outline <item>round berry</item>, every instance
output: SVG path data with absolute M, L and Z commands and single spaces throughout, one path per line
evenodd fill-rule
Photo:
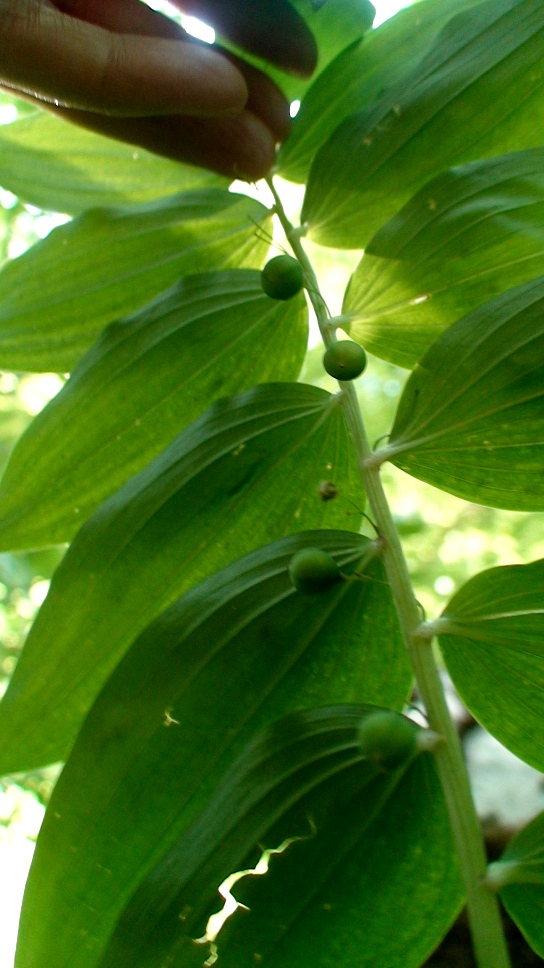
M 292 583 L 297 590 L 308 595 L 318 594 L 326 590 L 335 583 L 341 580 L 342 576 L 338 565 L 330 555 L 318 548 L 306 548 L 294 553 L 289 565 L 289 573 Z
M 345 340 L 334 343 L 326 351 L 323 358 L 323 365 L 328 374 L 338 380 L 345 381 L 353 380 L 363 372 L 366 366 L 366 354 L 363 348 L 353 341 Z
M 269 297 L 279 300 L 289 300 L 302 290 L 304 280 L 303 271 L 298 261 L 290 256 L 285 254 L 273 258 L 266 264 L 261 273 L 261 284 L 264 291 Z
M 361 752 L 366 758 L 371 759 L 384 768 L 390 770 L 395 770 L 408 760 L 416 752 L 417 740 L 417 727 L 413 722 L 397 712 L 386 710 L 382 710 L 371 714 L 362 721 L 358 730 L 358 739 Z

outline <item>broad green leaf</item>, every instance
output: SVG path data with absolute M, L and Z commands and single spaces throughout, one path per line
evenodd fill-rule
M 448 669 L 458 692 L 469 709 L 488 731 L 518 756 L 540 771 L 544 770 L 544 559 L 528 565 L 503 566 L 480 573 L 463 586 L 447 606 L 438 624 L 440 643 Z
M 431 347 L 414 370 L 404 389 L 389 443 L 381 453 L 411 475 L 467 500 L 490 506 L 525 511 L 544 510 L 544 414 L 542 403 L 544 392 L 544 276 L 532 282 L 509 291 L 482 306 L 445 331 Z
M 38 964 L 47 950 L 49 968 L 63 963 L 95 964 L 118 918 L 138 884 L 203 807 L 215 785 L 256 729 L 291 711 L 318 703 L 352 701 L 357 697 L 402 708 L 411 677 L 384 571 L 373 541 L 347 532 L 321 531 L 292 536 L 261 549 L 206 580 L 160 616 L 135 642 L 94 703 L 65 768 L 44 825 L 27 896 L 20 953 L 25 964 Z M 347 575 L 355 570 L 365 579 L 340 582 L 324 594 L 310 597 L 296 593 L 286 571 L 294 551 L 318 545 L 333 555 Z M 86 954 L 81 951 L 82 928 L 93 944 Z M 93 905 L 92 925 L 87 904 L 73 905 L 74 894 Z
M 201 414 L 216 399 L 263 382 L 297 379 L 304 358 L 308 336 L 307 307 L 303 294 L 284 302 L 270 299 L 264 293 L 256 270 L 233 270 L 189 276 L 130 317 L 108 328 L 77 366 L 69 381 L 51 403 L 36 417 L 16 447 L 0 486 L 0 549 L 32 547 L 69 541 L 84 521 L 99 504 L 160 453 L 180 430 Z
M 318 76 L 339 53 L 370 30 L 376 13 L 375 8 L 369 0 L 330 0 L 318 7 L 313 0 L 290 0 L 291 4 L 306 21 L 316 40 L 319 54 L 317 67 L 312 78 Z M 310 78 L 304 80 L 289 78 L 290 83 L 296 85 L 297 97 L 313 82 Z
M 203 170 L 160 158 L 138 148 L 92 133 L 44 112 L 39 112 L 28 118 L 0 127 L 0 184 L 31 204 L 43 209 L 78 214 L 89 208 L 148 202 L 185 190 L 204 186 L 225 184 L 226 180 Z
M 284 719 L 258 736 L 230 771 L 203 812 L 141 886 L 120 922 L 100 968 L 153 968 L 166 963 L 182 968 L 202 966 L 204 954 L 217 955 L 226 968 L 249 968 L 257 961 L 284 968 L 352 963 L 365 968 L 417 968 L 445 934 L 463 899 L 446 811 L 431 757 L 424 753 L 393 773 L 377 772 L 375 765 L 361 758 L 356 739 L 356 726 L 374 709 L 346 706 L 309 711 Z M 239 879 L 232 887 L 232 896 L 250 909 L 245 915 L 235 912 L 212 943 L 196 946 L 194 940 L 212 936 L 214 925 L 206 920 L 223 909 L 217 888 L 236 871 L 251 873 L 257 866 L 256 875 Z M 394 912 L 395 930 L 390 929 Z
M 432 180 L 388 223 L 373 238 L 352 277 L 344 300 L 343 313 L 355 316 L 347 326 L 350 335 L 375 354 L 404 367 L 412 368 L 440 333 L 459 318 L 499 293 L 544 273 L 544 149 L 533 149 L 451 169 Z
M 290 0 L 291 4 L 303 18 L 312 32 L 317 43 L 319 56 L 316 70 L 310 79 L 297 78 L 281 70 L 258 58 L 248 55 L 246 51 L 238 51 L 242 57 L 270 76 L 290 100 L 300 99 L 315 79 L 339 53 L 370 30 L 375 14 L 375 9 L 370 0 L 328 0 L 318 7 L 314 0 Z M 227 43 L 227 47 L 233 46 Z
M 544 922 L 542 916 L 544 905 L 544 813 L 541 813 L 511 840 L 500 860 L 490 866 L 489 873 L 490 883 L 500 888 L 500 898 L 509 914 L 519 928 L 534 951 L 544 958 Z
M 540 0 L 488 0 L 452 17 L 410 77 L 403 78 L 371 106 L 345 120 L 316 155 L 311 171 L 301 220 L 310 224 L 310 237 L 323 245 L 363 249 L 375 233 L 424 183 L 443 169 L 457 163 L 540 145 L 544 111 L 544 76 L 541 69 L 544 52 L 544 6 Z
M 514 836 L 507 846 L 500 860 L 490 865 L 487 879 L 492 886 L 497 887 L 508 884 L 544 884 L 544 812 L 539 814 L 525 827 Z
M 91 210 L 68 224 L 61 226 L 19 258 L 8 263 L 0 273 L 0 366 L 6 369 L 60 371 L 69 371 L 107 324 L 138 308 L 186 274 L 225 266 L 260 265 L 268 246 L 258 238 L 257 226 L 263 224 L 268 217 L 268 210 L 252 199 L 217 189 L 189 192 L 150 203 L 128 207 Z
M 338 55 L 315 81 L 304 96 L 291 133 L 280 149 L 277 166 L 282 177 L 297 182 L 306 181 L 311 163 L 317 151 L 344 119 L 370 105 L 388 89 L 414 69 L 430 43 L 454 13 L 474 5 L 479 0 L 422 0 L 404 9 L 367 34 L 364 41 L 358 40 Z
M 242 554 L 291 532 L 320 527 L 359 528 L 363 500 L 355 460 L 338 397 L 304 384 L 269 384 L 219 402 L 181 433 L 163 454 L 102 505 L 78 533 L 52 581 L 49 594 L 36 619 L 8 689 L 0 705 L 0 735 L 7 738 L 0 751 L 0 775 L 64 758 L 95 696 L 134 639 L 148 623 L 185 591 Z M 335 481 L 340 493 L 334 501 L 322 502 L 318 485 L 323 478 Z

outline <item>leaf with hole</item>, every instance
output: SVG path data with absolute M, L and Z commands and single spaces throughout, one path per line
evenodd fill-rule
M 452 326 L 439 337 L 417 365 L 404 388 L 389 443 L 380 453 L 411 475 L 467 500 L 490 506 L 523 511 L 544 510 L 544 414 L 542 403 L 544 392 L 544 281 L 542 277 L 491 300 Z
M 544 272 L 544 149 L 532 149 L 451 169 L 432 180 L 389 222 L 372 239 L 348 286 L 342 312 L 354 318 L 346 326 L 350 335 L 373 353 L 401 366 L 412 368 L 441 332 L 462 316 L 501 292 L 535 278 Z
M 49 593 L 35 621 L 6 694 L 0 704 L 0 733 L 9 738 L 0 751 L 0 774 L 64 759 L 94 698 L 139 632 L 177 597 L 231 560 L 287 533 L 318 527 L 340 527 L 358 531 L 364 500 L 355 458 L 338 398 L 314 387 L 289 383 L 265 385 L 217 403 L 176 438 L 167 450 L 98 508 L 79 532 L 54 576 Z M 334 501 L 322 502 L 318 486 L 326 474 L 336 482 L 340 494 Z
M 364 249 L 377 230 L 430 178 L 453 164 L 540 145 L 544 110 L 544 7 L 540 0 L 488 0 L 458 14 L 449 21 L 416 68 L 369 107 L 346 119 L 317 153 L 311 167 L 301 220 L 310 225 L 310 238 L 324 245 Z
M 108 323 L 138 308 L 186 274 L 225 266 L 260 265 L 269 246 L 259 238 L 258 226 L 267 225 L 269 211 L 253 199 L 217 189 L 204 189 L 129 207 L 90 210 L 70 223 L 57 228 L 23 255 L 7 264 L 0 273 L 0 365 L 6 369 L 68 372 Z
M 447 606 L 438 624 L 439 641 L 449 673 L 463 701 L 478 721 L 505 746 L 538 770 L 544 771 L 544 559 L 531 564 L 497 567 L 478 574 L 460 589 Z
M 69 541 L 92 511 L 106 498 L 159 454 L 182 428 L 199 416 L 213 400 L 271 380 L 295 380 L 301 369 L 308 338 L 308 312 L 303 296 L 285 303 L 272 302 L 262 291 L 258 271 L 237 269 L 202 274 L 186 278 L 133 315 L 109 327 L 81 361 L 62 390 L 34 420 L 16 446 L 0 486 L 0 549 L 33 547 Z
M 217 783 L 256 729 L 296 709 L 326 702 L 351 702 L 356 696 L 401 708 L 409 690 L 411 675 L 384 570 L 372 541 L 350 532 L 322 531 L 289 536 L 232 564 L 185 595 L 148 627 L 131 647 L 93 705 L 58 784 L 43 827 L 25 902 L 20 948 L 26 964 L 39 964 L 46 950 L 49 968 L 66 963 L 95 965 L 116 921 L 141 880 L 169 849 L 208 800 Z M 292 589 L 287 566 L 296 551 L 317 544 L 332 555 L 345 574 L 359 573 L 360 580 L 341 583 L 317 600 L 304 598 Z M 73 905 L 74 893 L 89 904 Z
M 227 774 L 200 817 L 184 833 L 139 888 L 120 921 L 100 968 L 155 968 L 166 961 L 182 968 L 201 966 L 207 955 L 217 955 L 226 968 L 249 968 L 262 959 L 267 965 L 297 968 L 310 964 L 318 968 L 348 962 L 367 968 L 415 968 L 423 962 L 445 933 L 463 900 L 445 807 L 431 757 L 423 753 L 390 774 L 360 756 L 357 739 L 357 727 L 376 710 L 362 706 L 340 706 L 302 712 L 276 723 L 257 736 Z M 250 909 L 225 919 L 217 889 L 223 884 L 223 894 Z M 391 899 L 403 889 L 403 904 L 395 908 L 395 932 L 391 932 Z

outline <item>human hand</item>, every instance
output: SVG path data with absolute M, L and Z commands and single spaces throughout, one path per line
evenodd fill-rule
M 273 164 L 276 143 L 285 137 L 289 128 L 288 103 L 271 79 L 238 59 L 192 40 L 180 27 L 136 0 L 0 0 L 0 85 L 83 126 L 174 159 L 200 165 L 231 177 L 261 178 Z M 316 47 L 307 27 L 286 0 L 172 0 L 183 12 L 203 18 L 240 46 L 294 72 L 309 75 L 315 65 Z

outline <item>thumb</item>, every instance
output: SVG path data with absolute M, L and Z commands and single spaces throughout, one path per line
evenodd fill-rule
M 37 0 L 0 0 L 0 83 L 59 105 L 120 116 L 140 116 L 177 113 L 187 115 L 208 116 L 233 115 L 242 111 L 247 99 L 247 86 L 241 73 L 228 60 L 209 48 L 190 42 L 117 33 L 71 17 Z

